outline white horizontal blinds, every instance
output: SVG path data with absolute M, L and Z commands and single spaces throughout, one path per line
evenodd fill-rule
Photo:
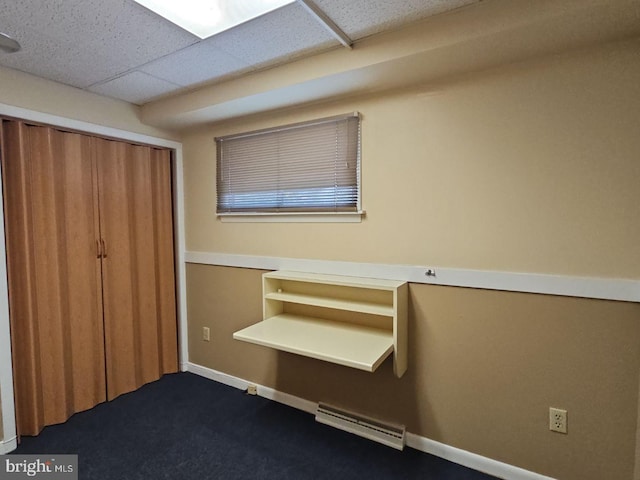
M 231 213 L 306 212 L 354 212 L 359 210 L 360 122 L 357 114 L 321 120 L 216 139 L 218 152 L 217 167 L 217 210 L 218 214 Z

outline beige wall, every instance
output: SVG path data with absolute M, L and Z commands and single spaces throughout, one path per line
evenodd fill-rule
M 187 250 L 341 260 L 610 277 L 639 278 L 640 253 L 635 240 L 640 237 L 640 192 L 638 188 L 640 139 L 635 129 L 640 113 L 640 91 L 640 40 L 512 65 L 403 92 L 358 98 L 202 128 L 186 133 L 184 141 L 187 221 Z M 362 224 L 228 224 L 215 220 L 215 136 L 354 110 L 363 114 L 363 207 L 368 213 Z
M 261 319 L 261 271 L 200 265 L 187 266 L 190 361 L 313 401 L 322 401 L 390 421 L 405 424 L 410 432 L 529 470 L 564 480 L 630 480 L 633 476 L 640 363 L 640 304 L 412 284 L 410 288 L 408 372 L 400 379 L 395 378 L 389 359 L 373 374 L 232 340 L 232 333 Z M 548 407 L 567 408 L 569 421 L 568 436 L 548 431 Z M 211 327 L 211 342 L 201 341 L 202 326 Z
M 213 125 L 184 133 L 187 250 L 258 255 L 639 279 L 640 202 L 637 121 L 640 115 L 640 43 L 637 39 L 503 66 L 406 90 L 364 96 Z M 231 340 L 232 332 L 261 319 L 260 271 L 195 265 L 188 265 L 190 361 L 314 401 L 324 401 L 405 424 L 414 433 L 520 467 L 565 480 L 632 479 L 635 461 L 640 367 L 640 304 L 412 284 L 410 288 L 410 361 L 407 375 L 398 381 L 387 362 L 374 375 Z M 229 224 L 215 219 L 215 136 L 355 110 L 363 114 L 363 205 L 368 214 L 361 224 Z M 569 410 L 569 435 L 548 432 L 548 409 L 551 405 Z M 207 344 L 198 339 L 203 325 L 211 327 L 212 341 Z
M 640 220 L 637 214 L 640 203 L 637 121 L 640 116 L 640 41 L 634 40 L 504 66 L 403 91 L 364 96 L 195 129 L 184 134 L 187 250 L 278 256 L 610 277 L 637 278 L 640 270 Z M 632 479 L 638 422 L 640 304 L 420 285 L 410 286 L 410 364 L 406 376 L 396 380 L 387 361 L 374 375 L 231 340 L 232 332 L 261 318 L 260 271 L 190 265 L 188 271 L 190 361 L 315 401 L 322 400 L 407 425 L 412 432 L 501 461 L 563 479 Z M 363 205 L 368 214 L 362 224 L 223 224 L 215 219 L 215 136 L 355 110 L 363 114 Z M 9 70 L 0 68 L 0 102 L 139 133 L 169 138 L 178 137 L 139 123 L 139 108 Z M 549 405 L 569 410 L 569 435 L 548 432 L 547 414 Z M 212 342 L 205 343 L 198 339 L 203 325 L 211 326 Z
M 115 100 L 61 84 L 43 79 L 11 69 L 0 67 L 0 103 L 58 116 L 146 135 L 155 136 L 162 138 L 176 140 L 177 136 L 162 130 L 142 124 L 139 119 L 140 113 L 139 107 L 122 101 Z

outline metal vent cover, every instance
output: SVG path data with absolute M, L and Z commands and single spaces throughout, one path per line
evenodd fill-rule
M 383 444 L 399 450 L 403 450 L 405 442 L 405 427 L 401 426 L 384 423 L 374 419 L 349 412 L 323 403 L 319 403 L 317 408 L 315 417 L 316 421 L 360 436 Z

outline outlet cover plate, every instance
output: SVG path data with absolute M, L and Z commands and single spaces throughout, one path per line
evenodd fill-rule
M 551 407 L 549 409 L 549 429 L 552 431 L 565 434 L 567 433 L 567 410 Z

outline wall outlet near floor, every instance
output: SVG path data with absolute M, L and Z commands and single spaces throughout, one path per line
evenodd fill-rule
M 202 334 L 202 339 L 205 341 L 210 341 L 210 328 L 208 327 L 203 327 Z
M 252 395 L 257 395 L 257 386 L 252 384 L 249 384 L 247 388 L 247 394 Z
M 549 410 L 549 430 L 553 431 L 566 434 L 567 432 L 567 410 L 550 407 Z

